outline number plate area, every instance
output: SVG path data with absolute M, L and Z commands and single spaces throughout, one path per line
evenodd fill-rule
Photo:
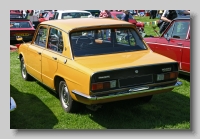
M 157 77 L 157 81 L 161 81 L 164 80 L 164 74 L 158 74 Z

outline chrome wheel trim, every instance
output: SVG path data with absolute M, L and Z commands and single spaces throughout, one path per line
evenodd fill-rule
M 22 74 L 23 78 L 26 78 L 27 74 L 25 63 L 23 61 L 22 66 Z
M 62 84 L 61 93 L 61 100 L 62 104 L 65 109 L 69 107 L 69 92 L 67 86 L 64 84 Z

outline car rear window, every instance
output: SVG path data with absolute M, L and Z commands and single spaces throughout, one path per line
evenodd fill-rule
M 76 32 L 71 32 L 70 35 L 70 40 L 71 46 L 73 53 L 74 56 L 80 56 L 97 55 L 115 53 L 124 52 L 135 51 L 146 50 L 147 48 L 137 33 L 133 28 L 102 28 L 104 29 L 88 30 L 84 30 Z
M 10 18 L 12 19 L 13 18 L 23 18 L 22 14 L 10 14 Z
M 62 13 L 62 18 L 61 16 L 62 19 L 73 18 L 85 18 L 89 16 L 90 14 L 91 13 L 77 12 L 71 12 L 69 13 Z
M 32 28 L 32 27 L 29 22 L 15 21 L 11 21 L 10 24 L 11 25 L 10 28 Z

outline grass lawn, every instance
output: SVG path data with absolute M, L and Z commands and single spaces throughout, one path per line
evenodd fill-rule
M 40 83 L 35 80 L 27 82 L 22 79 L 20 71 L 20 62 L 18 58 L 17 52 L 10 52 L 10 94 L 15 100 L 17 104 L 17 110 L 10 112 L 10 128 L 13 129 L 182 129 L 191 129 L 190 120 L 190 78 L 186 76 L 180 75 L 179 78 L 184 84 L 180 87 L 176 88 L 171 92 L 155 95 L 149 103 L 144 104 L 140 103 L 137 99 L 122 101 L 106 104 L 100 109 L 98 111 L 94 112 L 86 108 L 82 109 L 79 114 L 73 114 L 65 113 L 62 109 L 58 97 L 50 90 Z M 151 33 L 150 28 L 146 26 L 144 31 Z M 147 21 L 146 17 L 141 17 L 140 21 Z
M 149 22 L 156 21 L 160 20 L 157 18 L 153 19 L 149 19 L 148 15 L 146 18 L 146 16 L 144 17 L 140 17 L 136 16 L 134 17 L 137 21 L 142 22 Z M 145 28 L 144 28 L 146 35 L 150 35 L 157 36 L 157 35 L 154 31 L 152 27 L 152 25 L 148 24 L 150 25 L 145 25 Z M 159 33 L 159 28 L 158 27 L 154 25 L 156 28 L 155 28 Z

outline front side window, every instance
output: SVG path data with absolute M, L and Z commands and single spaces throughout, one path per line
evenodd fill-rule
M 88 30 L 84 30 L 70 33 L 70 38 L 71 46 L 74 56 L 81 56 L 96 55 L 107 54 L 124 52 L 135 51 L 146 50 L 147 48 L 137 33 L 133 28 L 101 28 L 103 29 Z
M 182 39 L 186 39 L 186 38 L 188 31 L 189 26 L 189 22 L 185 21 L 187 22 L 183 21 L 178 21 L 174 23 L 174 28 L 172 34 L 172 38 Z
M 40 27 L 37 34 L 35 41 L 35 44 L 42 47 L 46 47 L 46 43 L 48 30 L 46 27 L 42 26 L 40 26 Z
M 171 38 L 172 37 L 172 33 L 174 25 L 174 23 L 170 25 L 170 27 L 164 35 Z
M 50 30 L 48 40 L 48 44 L 47 48 L 54 51 L 61 53 L 63 52 L 63 43 L 62 32 L 59 30 L 54 28 L 50 28 Z

